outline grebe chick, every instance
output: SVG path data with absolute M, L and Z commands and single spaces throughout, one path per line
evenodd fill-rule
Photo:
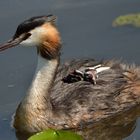
M 39 62 L 36 71 L 33 81 L 25 97 L 21 102 L 18 107 L 15 114 L 14 121 L 14 126 L 17 131 L 23 132 L 34 133 L 48 128 L 59 129 L 74 129 L 79 130 L 81 129 L 93 127 L 94 123 L 119 113 L 127 110 L 139 104 L 140 98 L 140 68 L 133 65 L 129 65 L 123 64 L 118 61 L 106 61 L 98 62 L 92 59 L 77 60 L 73 60 L 62 65 L 59 65 L 61 44 L 61 40 L 60 35 L 55 25 L 55 21 L 56 17 L 52 15 L 46 16 L 34 17 L 25 21 L 19 25 L 15 34 L 11 40 L 1 46 L 0 51 L 10 48 L 19 44 L 27 46 L 36 46 L 38 55 L 38 60 Z M 102 65 L 105 67 L 109 67 L 110 69 L 103 71 L 99 74 L 95 85 L 88 81 L 81 81 L 73 83 L 68 84 L 62 81 L 63 77 L 64 77 L 74 70 L 78 70 L 96 66 L 97 65 Z

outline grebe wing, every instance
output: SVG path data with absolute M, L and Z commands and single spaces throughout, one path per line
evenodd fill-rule
M 65 64 L 60 66 L 57 73 L 53 88 L 52 87 L 51 94 L 51 100 L 55 111 L 59 113 L 59 111 L 64 113 L 78 120 L 87 120 L 91 120 L 95 122 L 96 121 L 113 115 L 114 114 L 127 110 L 132 107 L 138 104 L 138 98 L 136 101 L 136 96 L 140 97 L 139 96 L 138 92 L 140 92 L 140 88 L 138 89 L 136 85 L 140 85 L 140 82 L 136 82 L 139 77 L 140 70 L 134 66 L 130 66 L 120 63 L 120 61 L 105 61 L 99 62 L 93 60 L 93 59 L 87 60 L 74 60 L 70 62 L 65 63 Z M 99 78 L 97 80 L 97 84 L 95 85 L 91 84 L 90 82 L 82 81 L 77 82 L 69 84 L 62 82 L 62 78 L 70 72 L 75 69 L 79 69 L 83 67 L 88 67 L 97 65 L 99 64 L 103 64 L 103 65 L 111 67 L 112 68 L 99 74 Z M 134 103 L 134 99 L 135 97 L 135 101 Z

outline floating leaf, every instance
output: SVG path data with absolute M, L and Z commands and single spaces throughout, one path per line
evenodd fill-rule
M 122 15 L 118 17 L 114 20 L 112 24 L 114 28 L 115 27 L 120 26 L 131 25 L 135 27 L 140 27 L 140 13 L 135 13 L 137 14 L 132 14 Z
M 63 130 L 55 130 L 50 129 L 43 131 L 32 136 L 27 140 L 83 140 L 82 136 L 79 135 L 74 133 L 74 132 Z

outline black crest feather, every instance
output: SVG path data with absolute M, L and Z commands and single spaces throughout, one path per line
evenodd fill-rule
M 51 20 L 53 16 L 54 15 L 48 15 L 46 16 L 41 16 L 33 17 L 27 20 L 26 20 L 19 25 L 13 38 L 15 39 L 16 38 L 20 36 L 21 34 L 26 33 L 27 33 L 33 29 L 42 25 L 46 22 L 52 21 Z

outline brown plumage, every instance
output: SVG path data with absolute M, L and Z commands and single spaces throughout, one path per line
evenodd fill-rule
M 51 59 L 49 57 L 55 57 L 56 55 L 60 55 L 58 54 L 61 47 L 61 39 L 59 33 L 56 28 L 55 26 L 50 23 L 47 23 L 43 25 L 42 28 L 42 29 L 45 28 L 43 29 L 48 31 L 47 32 L 43 32 L 41 40 L 42 40 L 41 43 L 42 44 L 38 47 L 40 54 L 41 52 L 41 56 L 46 57 L 48 57 L 47 59 Z
M 71 129 L 80 130 L 86 128 L 93 128 L 94 124 L 105 119 L 109 118 L 118 114 L 126 111 L 140 104 L 140 78 L 139 74 L 140 72 L 140 68 L 133 65 L 128 65 L 124 64 L 119 61 L 111 61 L 97 62 L 92 59 L 87 59 L 85 60 L 74 60 L 66 63 L 58 68 L 55 80 L 50 91 L 50 95 L 51 109 L 46 108 L 46 100 L 42 101 L 43 105 L 39 108 L 40 104 L 36 110 L 36 112 L 29 110 L 27 117 L 29 118 L 26 120 L 28 125 L 32 125 L 32 123 L 37 117 L 39 120 L 36 132 L 37 131 L 43 130 L 47 128 L 62 129 Z M 79 69 L 82 67 L 89 67 L 95 65 L 99 63 L 111 67 L 111 69 L 100 74 L 96 85 L 91 84 L 93 83 L 82 81 L 78 82 L 69 84 L 62 82 L 62 78 L 73 70 L 75 69 Z M 26 125 L 21 123 L 22 121 L 15 123 L 21 126 Z M 48 119 L 46 116 L 47 114 L 52 114 Z M 15 121 L 18 117 L 18 114 L 16 119 L 15 117 Z M 41 102 L 38 100 L 39 103 Z

